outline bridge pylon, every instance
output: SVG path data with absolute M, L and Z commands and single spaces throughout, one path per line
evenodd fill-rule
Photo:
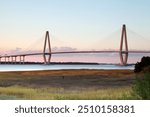
M 126 65 L 127 64 L 128 56 L 128 48 L 127 37 L 126 26 L 127 25 L 123 24 L 122 29 L 121 39 L 120 46 L 120 50 L 119 55 L 120 53 L 120 59 L 121 65 Z M 125 44 L 125 48 L 123 48 L 123 44 Z
M 51 59 L 51 50 L 50 39 L 49 32 L 47 30 L 46 32 L 44 45 L 43 54 L 44 64 L 49 64 Z M 46 46 L 47 46 L 48 43 L 48 52 L 46 52 L 47 50 Z M 48 58 L 47 60 L 46 53 L 49 53 L 47 54 Z

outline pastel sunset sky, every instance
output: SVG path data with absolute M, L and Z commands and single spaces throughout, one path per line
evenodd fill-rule
M 35 42 L 43 46 L 45 31 L 49 30 L 51 38 L 52 46 L 56 49 L 65 48 L 69 49 L 88 50 L 114 49 L 119 48 L 120 39 L 120 35 L 122 24 L 126 24 L 128 33 L 129 48 L 133 49 L 150 50 L 149 42 L 150 42 L 150 0 L 0 0 L 0 51 L 6 50 L 17 51 L 17 49 L 25 49 L 31 46 Z M 39 39 L 43 40 L 38 43 Z

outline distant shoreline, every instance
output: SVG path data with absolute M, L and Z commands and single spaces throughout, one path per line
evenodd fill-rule
M 57 66 L 58 64 L 63 65 L 119 65 L 121 64 L 115 63 L 100 63 L 92 62 L 94 63 L 88 62 L 90 63 L 86 62 L 52 62 L 49 64 L 54 65 L 56 64 Z M 0 64 L 6 65 L 4 64 L 9 65 L 9 64 L 12 65 L 18 64 L 16 65 L 21 64 L 26 64 L 24 65 L 29 64 L 33 65 L 36 64 L 44 64 L 44 62 L 23 62 L 25 63 L 21 62 L 12 62 L 14 63 L 10 62 L 0 62 Z M 131 64 L 127 64 L 126 66 L 135 65 L 134 63 L 129 63 Z

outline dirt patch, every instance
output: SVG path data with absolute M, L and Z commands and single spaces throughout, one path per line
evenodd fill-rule
M 133 83 L 135 79 L 135 75 L 133 71 L 131 70 L 51 70 L 47 71 L 38 71 L 10 72 L 1 72 L 0 75 L 0 85 L 1 87 L 5 87 L 15 85 L 31 87 L 39 88 L 44 87 L 58 87 L 66 89 L 70 89 L 94 88 L 98 89 L 103 88 L 114 88 L 118 87 L 131 86 Z

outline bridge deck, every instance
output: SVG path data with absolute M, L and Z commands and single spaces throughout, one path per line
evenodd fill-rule
M 65 51 L 67 52 L 57 52 L 45 53 L 45 55 L 56 54 L 65 54 L 78 53 L 120 53 L 120 51 L 67 51 L 69 52 Z M 28 56 L 39 55 L 43 55 L 43 53 L 28 53 L 26 54 L 16 54 L 12 55 L 14 54 L 10 55 L 6 55 L 0 56 L 0 58 L 7 57 L 11 57 L 24 56 Z M 126 52 L 131 53 L 149 53 L 150 55 L 150 51 L 122 51 L 122 53 L 128 53 Z

